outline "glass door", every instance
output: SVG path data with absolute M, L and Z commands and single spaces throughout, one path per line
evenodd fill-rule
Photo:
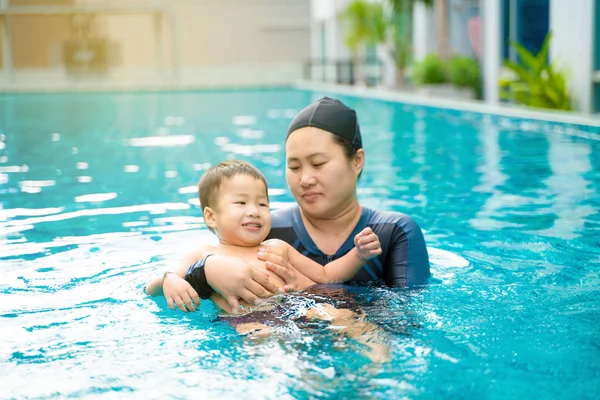
M 502 47 L 504 59 L 508 59 L 512 61 L 518 62 L 518 58 L 516 53 L 510 45 L 510 41 L 515 41 L 523 46 L 535 54 L 539 51 L 549 30 L 549 18 L 550 0 L 502 0 L 502 25 L 503 29 L 502 40 Z
M 592 108 L 594 112 L 600 112 L 600 0 L 596 0 L 594 6 L 594 20 L 593 33 L 594 53 L 593 72 L 592 76 L 593 82 L 593 91 L 594 95 L 593 102 L 593 108 Z

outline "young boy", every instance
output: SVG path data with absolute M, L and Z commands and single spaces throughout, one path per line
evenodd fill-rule
M 199 183 L 199 195 L 205 223 L 211 231 L 219 237 L 219 245 L 204 245 L 193 254 L 197 260 L 211 255 L 215 255 L 239 258 L 252 265 L 262 269 L 268 274 L 264 263 L 257 258 L 258 251 L 271 229 L 271 221 L 267 183 L 260 171 L 245 161 L 232 160 L 223 162 L 209 169 L 202 177 Z M 371 258 L 382 252 L 378 238 L 369 227 L 355 237 L 355 248 L 341 258 L 323 266 L 301 255 L 291 246 L 280 240 L 269 240 L 269 246 L 282 247 L 287 254 L 291 265 L 317 283 L 334 283 L 348 280 Z M 347 322 L 352 325 L 346 332 L 350 337 L 357 337 L 374 328 L 371 324 L 357 322 L 353 313 L 348 310 L 338 310 L 327 304 L 322 304 L 318 310 L 308 310 L 306 316 L 310 318 L 326 319 L 337 325 Z M 183 277 L 189 276 L 191 269 L 187 263 L 182 263 L 177 269 L 151 281 L 146 288 L 146 294 L 157 295 L 162 293 L 162 284 L 169 274 L 173 273 Z M 259 332 L 265 334 L 270 332 L 271 328 L 259 322 L 253 321 L 247 322 L 238 318 L 237 331 L 243 334 Z M 234 311 L 220 294 L 213 292 L 211 299 L 215 304 L 227 313 Z M 257 310 L 262 313 L 270 308 L 255 308 L 251 305 L 245 304 L 249 312 Z M 286 284 L 274 273 L 272 277 L 280 288 Z

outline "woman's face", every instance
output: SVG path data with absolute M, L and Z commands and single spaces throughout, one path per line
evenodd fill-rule
M 333 218 L 356 199 L 357 178 L 362 169 L 364 161 L 364 151 L 359 149 L 355 158 L 349 161 L 345 155 L 342 147 L 334 141 L 332 133 L 313 127 L 306 127 L 294 131 L 288 138 L 286 144 L 286 180 L 295 199 L 303 211 L 309 215 L 322 218 Z

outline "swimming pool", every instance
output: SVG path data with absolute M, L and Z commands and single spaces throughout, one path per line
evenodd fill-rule
M 573 126 L 343 96 L 339 97 L 359 113 L 367 157 L 358 195 L 364 205 L 406 212 L 418 221 L 425 233 L 435 279 L 427 289 L 412 293 L 381 288 L 355 291 L 373 321 L 387 330 L 394 360 L 378 369 L 365 358 L 356 344 L 336 337 L 326 330 L 301 331 L 260 341 L 245 340 L 216 318 L 216 309 L 206 301 L 198 313 L 184 314 L 168 309 L 164 300 L 145 297 L 141 289 L 152 273 L 164 270 L 180 254 L 203 240 L 213 240 L 203 226 L 194 187 L 203 170 L 224 158 L 239 157 L 255 163 L 267 176 L 274 208 L 292 202 L 284 181 L 283 135 L 294 113 L 324 93 L 289 89 L 258 90 L 45 94 L 0 94 L 0 398 L 163 398 L 512 398 L 517 396 L 547 398 L 594 398 L 600 391 L 600 133 L 597 127 Z

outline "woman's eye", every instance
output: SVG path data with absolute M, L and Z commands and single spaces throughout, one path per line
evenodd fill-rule
M 314 169 L 315 168 L 318 168 L 324 165 L 326 163 L 317 163 L 313 164 Z
M 288 169 L 292 171 L 298 171 L 299 169 L 299 167 L 295 166 L 289 166 Z

